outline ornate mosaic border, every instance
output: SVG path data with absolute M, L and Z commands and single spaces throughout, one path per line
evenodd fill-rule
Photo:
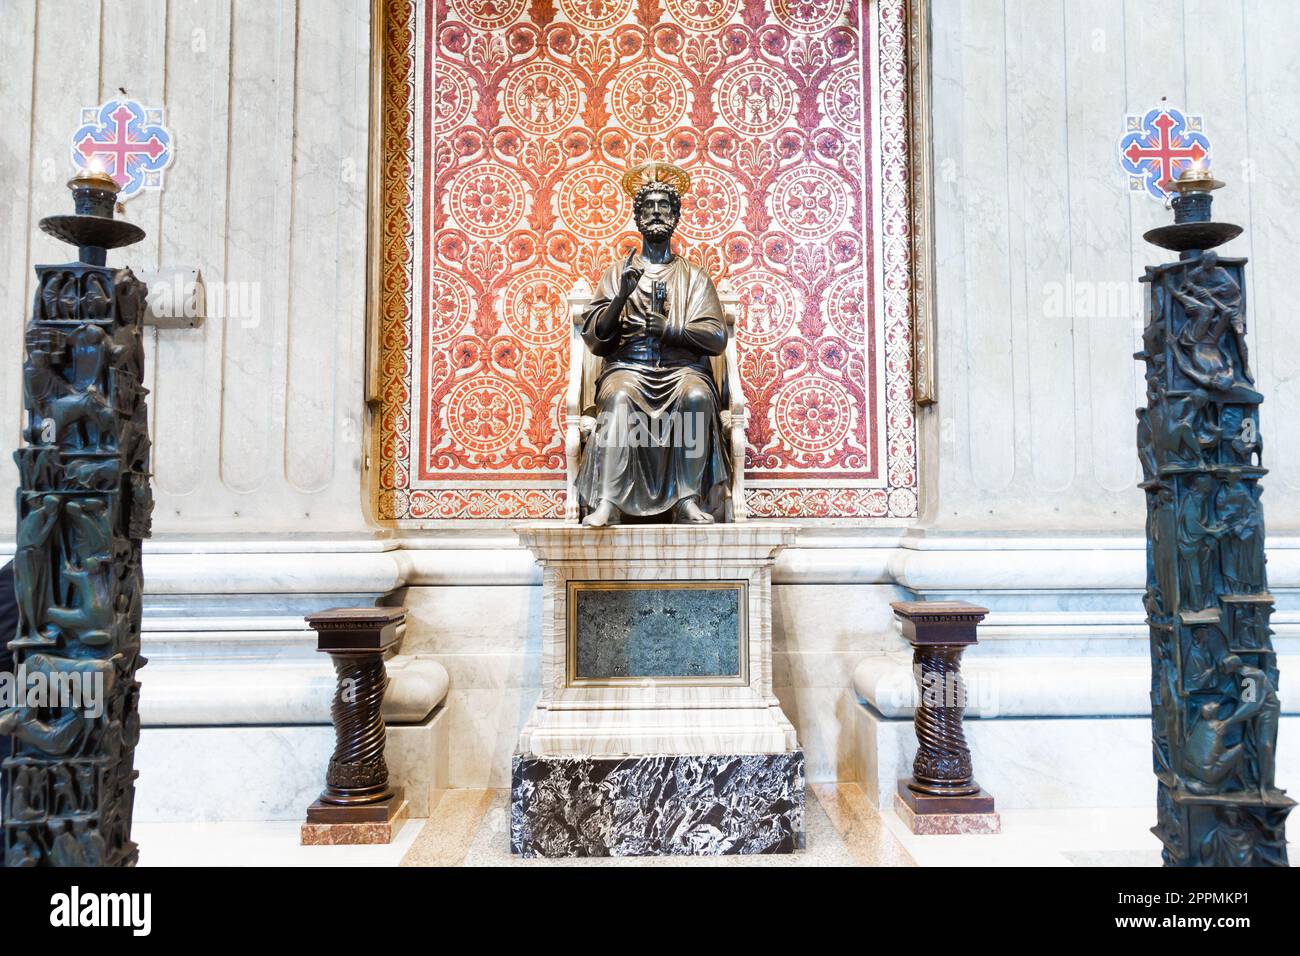
M 378 406 L 376 436 L 378 468 L 375 495 L 376 518 L 416 526 L 450 520 L 556 518 L 563 515 L 563 487 L 500 487 L 500 482 L 464 487 L 412 487 L 413 332 L 416 241 L 416 109 L 429 106 L 415 103 L 421 38 L 413 0 L 377 0 L 382 7 L 382 116 L 380 120 L 379 249 L 377 379 L 370 387 Z M 917 48 L 911 37 L 909 7 L 923 15 L 921 0 L 862 0 L 872 35 L 874 148 L 879 165 L 873 185 L 874 317 L 881 326 L 883 389 L 885 475 L 871 487 L 836 487 L 834 482 L 778 482 L 750 484 L 746 499 L 753 517 L 828 519 L 908 519 L 918 516 L 917 444 L 913 386 L 913 230 L 914 226 L 912 184 L 914 122 L 908 106 Z

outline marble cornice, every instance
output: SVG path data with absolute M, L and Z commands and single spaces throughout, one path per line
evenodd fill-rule
M 670 525 L 629 525 L 597 530 L 556 523 L 520 526 L 517 530 L 519 541 L 537 555 L 538 561 L 544 565 L 580 566 L 594 564 L 659 564 L 670 549 L 673 556 L 685 561 L 748 565 L 770 563 L 781 549 L 791 546 L 796 539 L 797 529 L 787 524 L 745 522 L 692 528 Z
M 407 586 L 535 586 L 541 583 L 541 569 L 511 529 L 466 529 L 466 533 L 439 532 L 405 535 L 168 537 L 145 545 L 146 591 L 154 595 L 233 594 L 371 594 L 377 597 Z M 1145 577 L 1145 544 L 1141 536 L 1067 533 L 958 533 L 921 530 L 781 527 L 795 539 L 777 557 L 772 571 L 774 585 L 821 584 L 892 585 L 923 595 L 957 591 L 1141 591 Z M 1300 588 L 1300 536 L 1274 533 L 1268 540 L 1270 585 L 1275 592 Z M 777 529 L 757 521 L 747 523 L 749 539 L 757 543 Z M 551 533 L 541 524 L 521 530 L 538 538 Z M 13 551 L 11 542 L 0 545 L 0 554 Z

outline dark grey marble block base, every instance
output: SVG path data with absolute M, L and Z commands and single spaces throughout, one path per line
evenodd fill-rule
M 511 851 L 529 857 L 708 855 L 793 852 L 804 847 L 805 763 L 802 751 L 781 754 L 652 756 L 620 758 L 545 758 L 516 754 L 513 760 L 511 812 Z

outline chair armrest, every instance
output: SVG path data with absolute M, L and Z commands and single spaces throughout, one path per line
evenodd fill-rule
M 738 316 L 739 297 L 729 281 L 724 279 L 718 284 L 718 294 L 722 305 L 727 328 L 727 343 L 725 353 L 725 371 L 727 388 L 733 479 L 731 508 L 733 521 L 740 522 L 746 520 L 744 468 L 748 419 L 748 407 L 740 376 L 738 350 L 735 333 Z
M 586 347 L 581 335 L 582 317 L 592 298 L 592 289 L 585 279 L 579 279 L 566 298 L 569 307 L 571 324 L 569 368 L 565 399 L 565 433 L 566 479 L 565 520 L 576 524 L 580 517 L 576 489 L 577 474 L 581 453 L 583 436 L 581 407 Z
M 581 328 L 583 316 L 593 297 L 591 287 L 585 279 L 580 278 L 566 297 L 569 309 L 571 326 L 569 375 L 566 392 L 566 415 L 575 418 L 582 414 L 581 397 L 583 382 L 583 368 L 586 351 L 586 347 L 581 335 Z
M 723 279 L 718 286 L 718 293 L 723 309 L 727 330 L 727 343 L 725 353 L 725 373 L 727 381 L 728 407 L 733 421 L 738 422 L 742 430 L 747 422 L 747 404 L 739 372 L 739 362 L 735 331 L 738 312 L 739 298 L 729 280 Z

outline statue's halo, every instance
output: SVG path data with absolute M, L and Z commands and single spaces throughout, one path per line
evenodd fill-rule
M 628 170 L 622 178 L 621 185 L 629 197 L 635 198 L 639 190 L 653 182 L 662 182 L 672 187 L 680 198 L 689 191 L 691 183 L 690 175 L 686 171 L 671 163 L 651 161 L 636 166 Z

